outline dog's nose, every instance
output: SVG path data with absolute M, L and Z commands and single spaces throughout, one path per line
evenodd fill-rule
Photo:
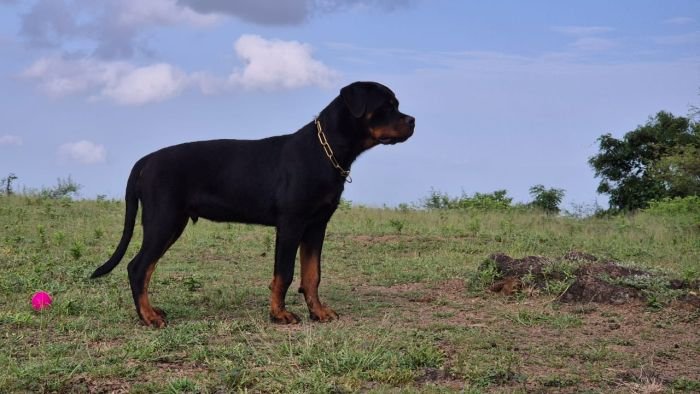
M 411 126 L 415 126 L 415 118 L 407 115 L 405 118 L 405 122 L 409 124 Z

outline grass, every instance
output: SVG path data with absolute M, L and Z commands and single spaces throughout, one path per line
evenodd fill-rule
M 515 257 L 530 255 L 560 256 L 573 249 L 647 269 L 660 270 L 691 281 L 700 278 L 700 226 L 685 217 L 642 214 L 622 217 L 577 219 L 522 212 L 415 211 L 355 207 L 339 209 L 329 226 L 324 251 L 321 297 L 341 315 L 341 320 L 328 324 L 304 323 L 289 327 L 273 325 L 267 321 L 268 285 L 272 275 L 274 232 L 270 228 L 202 221 L 190 226 L 161 261 L 151 284 L 152 302 L 168 312 L 170 326 L 159 331 L 141 326 L 136 317 L 126 275 L 126 260 L 104 279 L 88 280 L 93 270 L 110 256 L 122 232 L 123 203 L 112 201 L 71 201 L 0 196 L 0 375 L 0 392 L 84 392 L 99 391 L 164 392 L 324 392 L 385 391 L 428 392 L 622 391 L 652 382 L 669 391 L 693 391 L 700 387 L 700 335 L 697 330 L 699 312 L 652 306 L 570 306 L 551 303 L 552 296 L 505 298 L 466 285 L 488 255 L 499 251 Z M 53 307 L 39 314 L 30 309 L 29 297 L 37 290 L 48 290 L 54 297 Z M 292 290 L 286 299 L 290 310 L 307 317 L 303 298 Z M 137 251 L 140 235 L 138 228 L 126 257 Z M 552 292 L 567 284 L 552 282 Z

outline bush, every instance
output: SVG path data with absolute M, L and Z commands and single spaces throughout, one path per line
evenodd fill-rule
M 530 204 L 535 207 L 540 209 L 549 214 L 556 214 L 560 212 L 558 205 L 560 204 L 565 194 L 565 190 L 553 188 L 547 189 L 542 185 L 541 184 L 531 187 L 529 191 L 534 200 Z
M 700 196 L 689 196 L 685 197 L 667 198 L 659 200 L 654 200 L 649 203 L 649 207 L 644 210 L 644 212 L 657 215 L 689 215 L 700 216 Z
M 43 199 L 61 199 L 65 198 L 69 199 L 77 195 L 78 191 L 82 186 L 74 181 L 70 176 L 68 178 L 64 179 L 59 178 L 56 185 L 52 187 L 43 187 L 39 190 L 34 189 L 24 190 L 22 194 L 32 197 Z
M 474 193 L 471 197 L 464 192 L 461 197 L 457 197 L 453 198 L 446 194 L 435 190 L 431 190 L 430 195 L 422 200 L 421 204 L 424 208 L 431 209 L 446 209 L 503 210 L 512 208 L 512 198 L 508 197 L 506 190 L 498 190 L 491 193 Z

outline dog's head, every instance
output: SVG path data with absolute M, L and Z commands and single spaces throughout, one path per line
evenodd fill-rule
M 413 135 L 415 124 L 415 118 L 402 113 L 398 110 L 399 103 L 392 91 L 385 86 L 375 82 L 355 82 L 341 89 L 340 95 L 351 114 L 358 120 L 367 134 L 365 144 L 367 148 L 380 144 L 393 144 L 403 142 Z

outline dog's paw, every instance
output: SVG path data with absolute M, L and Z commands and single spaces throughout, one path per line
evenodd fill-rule
M 314 321 L 323 322 L 328 322 L 339 319 L 339 315 L 334 311 L 330 308 L 324 305 L 314 311 L 310 311 L 310 319 Z
M 158 328 L 163 328 L 167 326 L 166 313 L 162 309 L 158 308 L 152 308 L 150 313 L 143 313 L 146 311 L 142 311 L 141 321 L 145 325 L 149 327 Z
M 155 307 L 153 307 L 154 312 L 161 318 L 162 318 L 164 321 L 167 315 L 166 312 L 159 308 Z
M 301 319 L 295 314 L 286 310 L 282 310 L 275 312 L 270 312 L 270 318 L 271 322 L 278 324 L 296 324 L 300 323 Z
M 154 315 L 154 316 L 147 320 L 146 319 L 142 319 L 143 324 L 150 327 L 155 328 L 163 328 L 167 326 L 167 322 L 165 318 L 159 315 Z

